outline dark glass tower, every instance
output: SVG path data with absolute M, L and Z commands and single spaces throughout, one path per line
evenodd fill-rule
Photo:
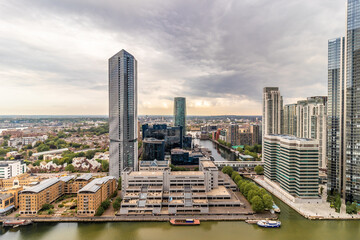
M 346 93 L 345 98 L 345 103 L 346 105 L 345 110 L 346 128 L 345 135 L 346 153 L 345 151 L 346 159 L 346 176 L 345 174 L 346 182 L 346 201 L 355 201 L 360 202 L 360 0 L 347 0 L 347 17 L 346 38 L 345 42 L 346 46 L 346 66 L 345 89 Z
M 138 151 L 137 140 L 138 136 L 137 125 L 137 61 L 132 55 L 124 50 L 122 50 L 109 59 L 109 126 L 110 148 L 110 161 L 109 168 L 111 176 L 119 177 L 122 171 L 126 168 L 138 169 Z
M 345 188 L 345 173 L 344 150 L 344 57 L 345 37 L 328 40 L 328 106 L 327 129 L 328 136 L 327 145 L 327 155 L 328 161 L 327 165 L 328 183 L 327 189 L 329 194 L 333 194 L 340 193 L 343 197 Z
M 181 126 L 182 128 L 182 136 L 185 136 L 186 130 L 186 99 L 183 97 L 178 97 L 174 98 L 174 126 Z

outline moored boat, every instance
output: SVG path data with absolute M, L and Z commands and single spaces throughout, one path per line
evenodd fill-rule
M 185 226 L 189 226 L 200 225 L 200 220 L 196 219 L 184 219 L 186 220 L 180 219 L 171 219 L 170 222 L 171 225 Z
M 22 226 L 28 225 L 32 224 L 32 221 L 30 220 L 6 220 L 3 222 L 3 226 L 6 227 Z
M 257 222 L 257 225 L 261 227 L 268 228 L 277 228 L 281 226 L 281 222 L 279 221 L 271 221 L 265 220 L 261 220 Z
M 281 212 L 279 207 L 275 204 L 273 204 L 273 209 L 275 213 L 280 213 Z

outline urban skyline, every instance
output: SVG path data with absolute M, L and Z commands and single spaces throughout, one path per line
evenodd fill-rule
M 0 97 L 1 103 L 10 97 L 10 92 L 17 92 L 18 96 L 6 105 L 2 105 L 0 109 L 3 114 L 107 114 L 107 77 L 105 59 L 118 49 L 126 49 L 137 57 L 139 63 L 139 114 L 144 115 L 162 114 L 171 115 L 173 111 L 172 100 L 174 96 L 185 96 L 188 100 L 188 115 L 222 115 L 226 114 L 243 115 L 261 115 L 261 88 L 270 85 L 280 86 L 284 93 L 284 103 L 295 102 L 306 95 L 326 95 L 326 43 L 328 38 L 344 35 L 343 22 L 345 15 L 345 6 L 341 1 L 324 4 L 320 1 L 306 1 L 287 3 L 276 1 L 229 2 L 225 4 L 215 1 L 210 4 L 193 3 L 189 5 L 181 2 L 173 1 L 171 3 L 149 2 L 141 6 L 124 2 L 114 4 L 109 1 L 101 4 L 78 1 L 68 2 L 58 6 L 48 3 L 36 2 L 30 5 L 25 1 L 13 1 L 0 5 L 2 32 L 2 44 L 1 53 L 7 61 L 1 62 L 1 76 L 3 88 L 13 90 L 4 92 Z M 129 24 L 118 24 L 120 15 L 127 17 Z M 206 22 L 198 18 L 199 9 L 206 9 L 204 18 Z M 248 24 L 237 24 L 236 32 L 228 22 L 241 22 Z M 266 21 L 258 22 L 256 16 L 265 16 Z M 209 19 L 213 28 L 206 27 Z M 281 23 L 285 20 L 290 24 L 286 26 Z M 41 18 L 33 17 L 40 12 Z M 8 51 L 16 47 L 19 51 Z M 14 18 L 22 15 L 22 20 Z M 192 27 L 198 31 L 188 31 Z M 181 20 L 178 15 L 185 16 Z M 262 32 L 260 38 L 257 32 Z M 87 59 L 86 65 L 82 59 Z M 100 12 L 97 8 L 105 10 Z M 107 12 L 105 17 L 102 12 Z

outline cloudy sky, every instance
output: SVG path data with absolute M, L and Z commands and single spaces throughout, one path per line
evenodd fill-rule
M 173 97 L 182 96 L 187 97 L 188 115 L 216 115 L 229 114 L 250 115 L 261 114 L 261 96 L 263 86 L 279 86 L 286 104 L 311 95 L 327 95 L 327 39 L 345 35 L 345 0 L 195 0 L 60 0 L 12 0 L 0 2 L 0 115 L 15 114 L 108 114 L 108 87 L 107 60 L 123 48 L 132 54 L 138 59 L 139 114 L 173 114 Z

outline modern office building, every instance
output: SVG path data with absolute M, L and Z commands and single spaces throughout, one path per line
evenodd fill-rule
M 199 151 L 192 151 L 180 149 L 172 149 L 171 152 L 171 164 L 175 166 L 177 166 L 182 165 L 180 166 L 189 165 L 199 165 L 199 159 L 203 157 L 203 154 Z
M 290 135 L 295 136 L 297 135 L 297 128 L 296 119 L 297 121 L 296 114 L 296 110 L 297 104 L 287 104 L 289 105 L 285 105 L 283 109 L 283 128 L 282 133 L 286 135 Z
M 319 142 L 319 167 L 322 169 L 326 169 L 327 161 L 327 96 L 316 96 L 314 97 L 308 97 L 307 100 L 302 100 L 297 102 L 296 113 L 297 132 L 296 136 L 300 138 L 304 138 L 317 139 Z
M 265 180 L 279 184 L 280 188 L 284 190 L 292 196 L 296 198 L 319 198 L 319 155 L 318 140 L 299 138 L 293 136 L 283 135 L 266 135 L 264 138 L 264 157 L 265 165 L 264 170 Z
M 185 136 L 186 132 L 186 99 L 183 97 L 175 97 L 174 100 L 174 125 L 175 127 L 180 126 L 182 127 L 182 136 Z
M 262 136 L 270 134 L 281 134 L 281 122 L 283 106 L 283 100 L 278 87 L 265 87 L 263 90 L 263 109 L 262 126 L 263 124 L 262 131 Z
M 154 160 L 164 160 L 165 156 L 165 140 L 160 140 L 153 138 L 145 138 L 143 141 L 143 151 L 142 160 L 147 160 L 145 161 Z
M 344 75 L 345 37 L 330 39 L 328 42 L 328 89 L 327 132 L 327 156 L 328 160 L 327 167 L 327 189 L 329 194 L 333 195 L 339 192 L 343 197 L 345 194 L 345 185 L 346 181 L 345 176 L 345 163 L 344 148 L 345 150 L 344 141 Z
M 138 122 L 137 115 L 137 61 L 132 55 L 124 50 L 122 50 L 109 59 L 109 126 L 110 148 L 110 155 L 109 170 L 111 176 L 120 177 L 122 169 L 129 168 L 138 169 L 138 145 L 137 140 L 138 136 L 137 123 Z
M 160 140 L 164 140 L 165 144 L 165 153 L 171 154 L 170 153 L 171 149 L 176 148 L 182 148 L 183 146 L 183 134 L 182 128 L 181 126 L 173 127 L 169 127 L 165 124 L 155 124 L 152 126 L 147 125 L 149 124 L 146 124 L 142 125 L 142 135 L 143 139 L 150 138 L 152 138 Z
M 26 165 L 23 161 L 19 160 L 12 161 L 8 161 L 2 160 L 4 161 L 0 161 L 0 179 L 6 179 L 14 177 L 21 174 L 26 173 L 27 170 Z
M 345 118 L 345 144 L 346 148 L 345 152 L 346 158 L 346 167 L 345 171 L 346 185 L 346 191 L 345 193 L 347 201 L 355 201 L 360 202 L 360 116 L 360 54 L 360 0 L 347 0 L 347 19 L 345 43 L 345 110 L 344 114 Z

